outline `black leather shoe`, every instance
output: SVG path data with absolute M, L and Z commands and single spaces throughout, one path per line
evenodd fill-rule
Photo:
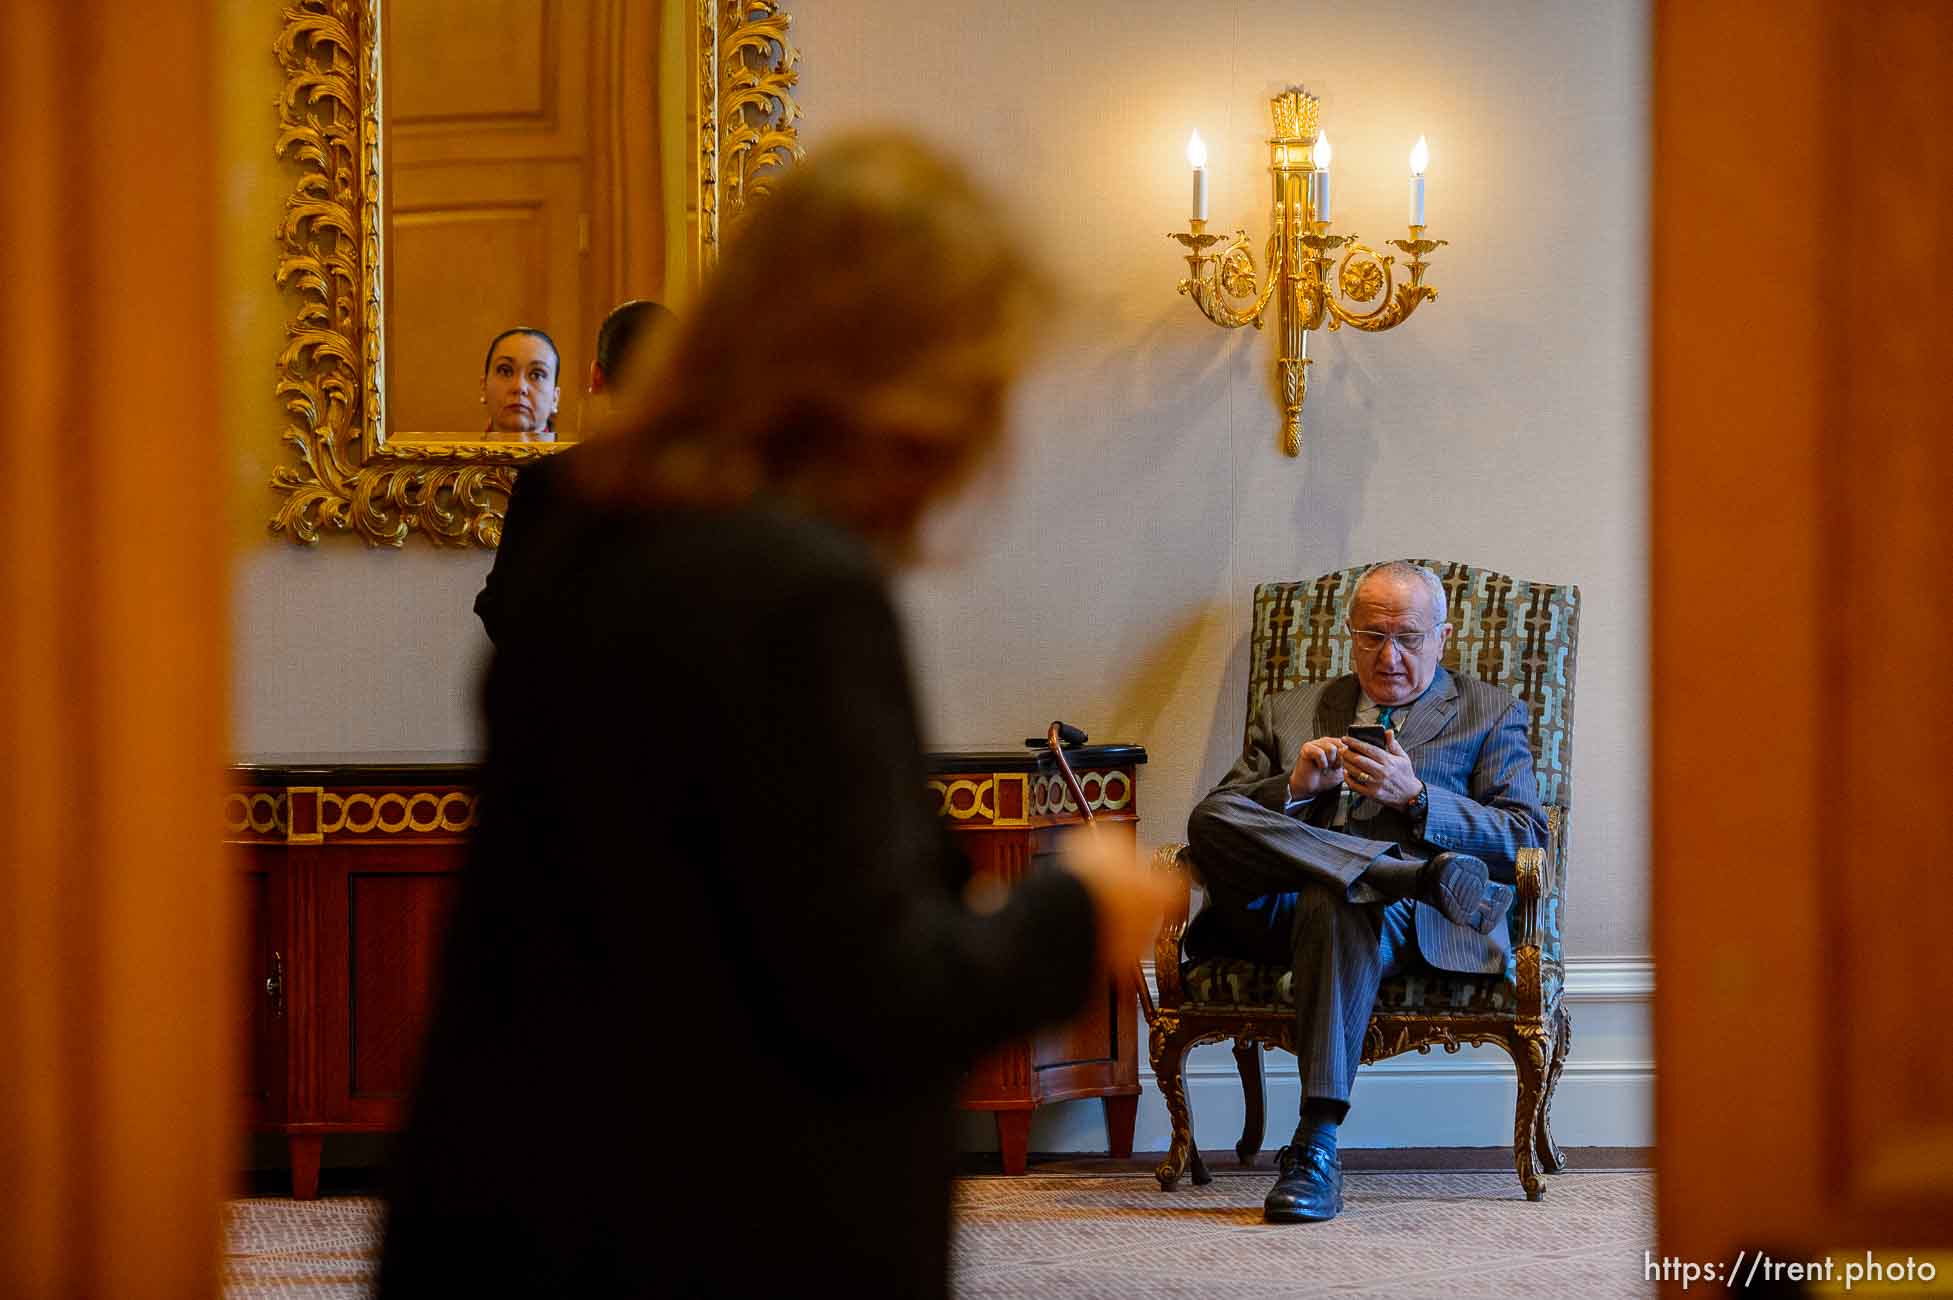
M 1515 895 L 1511 886 L 1490 882 L 1487 864 L 1474 856 L 1443 851 L 1425 866 L 1423 885 L 1419 892 L 1420 900 L 1434 905 L 1453 923 L 1473 929 L 1482 934 L 1489 934 L 1504 918 Z
M 1270 1223 L 1317 1222 L 1333 1219 L 1342 1209 L 1342 1174 L 1338 1155 L 1311 1141 L 1284 1147 L 1277 1153 L 1278 1179 L 1264 1200 L 1264 1219 Z

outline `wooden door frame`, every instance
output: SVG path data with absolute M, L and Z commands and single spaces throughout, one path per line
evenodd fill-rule
M 1880 952 L 1906 925 L 1907 872 L 1933 869 L 1937 847 L 1893 852 L 1911 800 L 1876 773 L 1933 774 L 1929 721 L 1950 701 L 1939 652 L 1926 660 L 1922 640 L 1878 636 L 1874 626 L 1911 611 L 1937 568 L 1919 479 L 1944 487 L 1946 475 L 1917 446 L 1942 380 L 1913 343 L 1943 336 L 1949 145 L 1929 122 L 1903 127 L 1920 90 L 1917 61 L 1946 46 L 1950 10 L 1929 4 L 1659 0 L 1655 13 L 1651 348 L 1652 927 L 1661 979 L 1656 1006 L 1660 1251 L 1700 1261 L 1730 1260 L 1740 1248 L 1778 1247 L 1817 1257 L 1850 1247 L 1949 1245 L 1953 1208 L 1944 1191 L 1881 1192 L 1877 1146 L 1904 1140 L 1906 1115 L 1880 1098 L 1875 1072 L 1902 1087 L 1908 1054 L 1929 1030 L 1904 999 L 1934 997 L 1880 975 L 1904 964 Z M 1917 725 L 1892 722 L 1895 677 L 1918 715 Z M 1892 178 L 1918 174 L 1917 194 L 1896 193 Z M 1867 815 L 1896 834 L 1866 835 Z
M 219 1290 L 220 1202 L 236 1175 L 238 1112 L 235 880 L 210 819 L 221 798 L 230 615 L 222 510 L 204 501 L 179 509 L 175 497 L 225 482 L 217 255 L 220 202 L 216 7 L 193 0 L 138 19 L 119 0 L 26 0 L 10 7 L 0 58 L 11 100 L 0 126 L 10 183 L 0 222 L 9 278 L 0 309 L 11 374 L 0 458 L 0 734 L 0 1040 L 8 1045 L 7 1081 L 0 1088 L 0 1294 L 196 1296 Z

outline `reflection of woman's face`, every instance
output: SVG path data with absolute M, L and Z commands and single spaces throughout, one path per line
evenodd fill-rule
M 561 396 L 556 374 L 557 360 L 547 343 L 532 334 L 512 334 L 496 343 L 483 381 L 482 394 L 489 413 L 489 432 L 507 434 L 532 434 L 547 429 L 550 417 L 557 411 Z

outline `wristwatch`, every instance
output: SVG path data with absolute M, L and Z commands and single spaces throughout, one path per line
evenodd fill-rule
M 1420 821 L 1427 815 L 1429 804 L 1428 787 L 1426 783 L 1420 782 L 1420 787 L 1418 792 L 1406 806 L 1406 812 L 1412 818 Z

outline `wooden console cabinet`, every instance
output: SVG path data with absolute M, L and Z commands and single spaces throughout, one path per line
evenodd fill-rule
M 360 762 L 283 759 L 236 766 L 225 805 L 226 840 L 238 846 L 244 878 L 246 1113 L 253 1128 L 287 1137 L 296 1198 L 315 1197 L 322 1139 L 328 1134 L 395 1131 L 403 1125 L 427 1017 L 445 917 L 456 890 L 474 814 L 473 763 L 380 761 L 362 755 Z
M 297 1199 L 316 1196 L 322 1140 L 332 1134 L 396 1131 L 403 1125 L 429 1013 L 445 918 L 455 895 L 475 814 L 475 763 L 415 756 L 279 757 L 235 765 L 224 809 L 225 840 L 236 847 L 241 871 L 245 968 L 241 974 L 247 1119 L 253 1129 L 286 1137 Z M 1111 1151 L 1131 1152 L 1138 1093 L 1133 977 L 1106 978 L 1079 1019 L 996 1051 L 970 1072 L 962 1104 L 994 1112 L 1006 1171 L 1023 1172 L 1031 1112 L 1041 1103 L 1079 1097 L 1104 1098 Z M 1023 751 L 932 753 L 928 783 L 976 869 L 1013 882 L 1082 825 L 1048 758 Z M 1134 835 L 1137 773 L 1146 753 L 1132 746 L 1096 746 L 1073 751 L 1072 761 L 1099 820 L 1112 834 Z
M 1122 1158 L 1132 1153 L 1138 1104 L 1136 971 L 1101 977 L 1078 1018 L 1028 1039 L 1009 1043 L 979 1062 L 964 1080 L 962 1107 L 994 1112 L 1004 1173 L 1025 1172 L 1031 1115 L 1038 1106 L 1055 1101 L 1096 1097 L 1104 1101 L 1109 1153 Z M 1018 750 L 929 753 L 929 788 L 941 798 L 938 811 L 958 837 L 975 871 L 1013 882 L 1029 872 L 1037 861 L 1057 853 L 1064 836 L 1084 834 L 1084 818 L 1071 799 L 1048 752 Z M 1138 820 L 1137 769 L 1148 757 L 1140 746 L 1102 745 L 1067 750 L 1067 755 L 1102 832 L 1134 840 Z

